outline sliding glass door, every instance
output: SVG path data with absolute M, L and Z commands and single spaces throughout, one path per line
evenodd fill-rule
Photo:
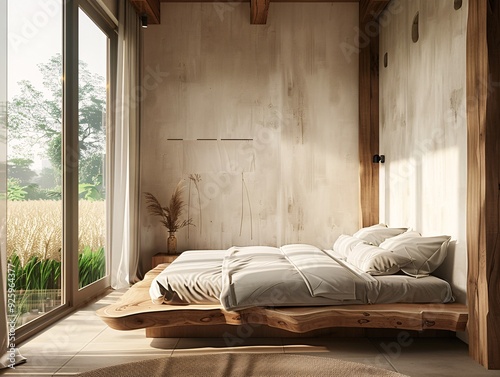
M 62 185 L 62 123 L 63 101 L 62 58 L 63 54 L 62 35 L 62 5 L 45 8 L 40 1 L 8 1 L 8 114 L 7 159 L 7 259 L 11 273 L 15 280 L 17 327 L 21 326 L 62 305 L 63 258 L 62 251 L 63 224 Z
M 52 321 L 71 307 L 79 304 L 109 287 L 109 275 L 107 237 L 106 185 L 108 140 L 107 135 L 110 97 L 113 87 L 113 63 L 116 52 L 116 36 L 113 24 L 97 6 L 95 1 L 77 0 L 26 1 L 7 0 L 8 39 L 7 60 L 8 80 L 3 108 L 7 114 L 6 131 L 1 134 L 6 169 L 0 171 L 6 182 L 2 196 L 6 231 L 2 241 L 6 260 L 15 282 L 17 328 L 30 333 L 45 321 Z

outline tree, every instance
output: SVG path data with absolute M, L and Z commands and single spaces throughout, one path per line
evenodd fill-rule
M 38 67 L 42 75 L 43 88 L 39 89 L 28 80 L 23 80 L 18 83 L 21 91 L 19 95 L 15 96 L 9 104 L 8 113 L 8 121 L 9 138 L 14 140 L 16 157 L 24 157 L 23 153 L 32 149 L 34 145 L 44 145 L 44 154 L 49 160 L 56 171 L 61 171 L 62 115 L 62 58 L 60 53 L 50 58 L 47 63 L 39 64 Z M 103 164 L 102 159 L 105 149 L 105 130 L 106 90 L 104 78 L 89 71 L 88 65 L 80 60 L 79 68 L 79 141 L 80 183 L 93 183 L 95 176 L 103 173 L 102 169 Z M 96 165 L 101 168 L 96 171 Z
M 29 167 L 33 164 L 33 160 L 24 158 L 11 158 L 8 162 L 8 174 L 9 178 L 17 179 L 20 185 L 27 185 L 31 183 L 37 176 L 36 172 L 35 172 Z

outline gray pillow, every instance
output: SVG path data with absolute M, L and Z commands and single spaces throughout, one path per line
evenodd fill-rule
M 347 258 L 347 262 L 362 270 L 363 271 L 372 275 L 390 275 L 396 273 L 403 267 L 411 263 L 411 258 L 396 254 L 392 252 L 372 245 L 364 244 L 357 244 Z
M 361 239 L 373 245 L 377 246 L 387 239 L 398 235 L 408 230 L 405 228 L 389 228 L 384 224 L 378 224 L 372 226 L 363 228 L 357 231 L 353 236 L 357 238 Z
M 379 245 L 381 248 L 392 251 L 393 253 L 411 258 L 411 263 L 403 267 L 401 270 L 408 275 L 416 277 L 422 277 L 427 276 L 439 267 L 444 260 L 447 254 L 447 248 L 451 237 L 446 235 L 429 237 L 422 237 L 419 233 L 411 231 L 388 239 Z
M 334 251 L 342 256 L 342 258 L 347 258 L 350 253 L 355 246 L 361 243 L 365 243 L 367 242 L 358 238 L 348 235 L 343 234 L 338 237 L 333 246 Z

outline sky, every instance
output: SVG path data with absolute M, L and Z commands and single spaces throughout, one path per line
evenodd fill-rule
M 20 94 L 18 82 L 22 80 L 28 80 L 34 84 L 37 89 L 43 92 L 42 77 L 37 66 L 41 63 L 47 63 L 52 56 L 62 53 L 62 8 L 63 0 L 8 0 L 8 64 L 7 68 L 8 74 L 8 96 L 9 100 Z M 107 38 L 85 13 L 80 9 L 79 14 L 79 59 L 85 61 L 88 65 L 89 71 L 106 78 Z M 39 171 L 48 163 L 41 158 L 41 149 L 34 146 L 32 159 L 36 162 L 31 166 L 35 171 Z M 11 145 L 10 151 L 14 150 L 14 145 Z
M 47 62 L 54 55 L 62 52 L 62 0 L 8 0 L 8 93 L 10 98 L 19 93 L 17 82 L 23 79 L 30 80 L 41 90 L 41 77 L 36 64 Z M 79 43 L 80 47 L 80 60 L 84 60 L 89 66 L 90 71 L 105 77 L 106 73 L 106 37 L 80 9 L 79 15 L 80 29 Z

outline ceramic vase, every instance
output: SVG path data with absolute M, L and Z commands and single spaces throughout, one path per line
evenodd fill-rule
M 176 254 L 177 252 L 177 239 L 175 235 L 175 232 L 169 232 L 169 235 L 167 239 L 167 253 L 170 254 Z

